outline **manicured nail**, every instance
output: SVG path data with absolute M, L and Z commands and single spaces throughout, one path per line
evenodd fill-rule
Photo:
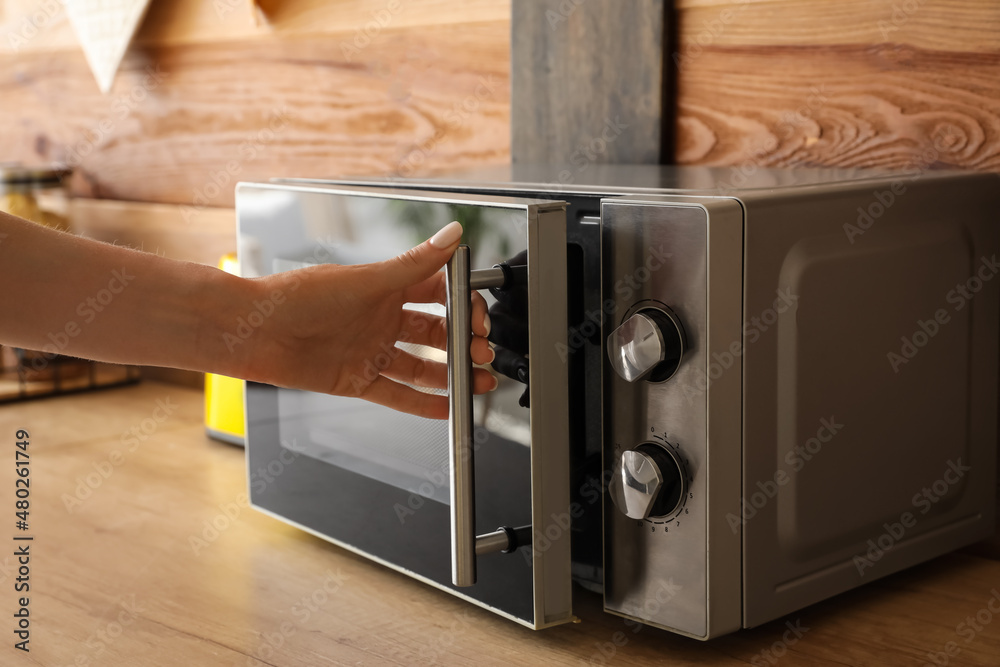
M 463 229 L 461 223 L 453 221 L 433 235 L 430 240 L 430 244 L 437 249 L 444 249 L 449 247 L 461 239 Z
M 489 349 L 491 356 L 488 362 L 486 363 L 492 363 L 495 359 L 496 358 L 495 349 L 491 346 L 490 345 Z
M 484 324 L 487 337 L 491 331 L 491 321 L 489 315 L 487 311 L 484 318 Z
M 498 388 L 499 384 L 499 378 L 495 376 L 492 376 L 494 382 L 493 386 L 490 390 L 490 391 L 494 391 Z

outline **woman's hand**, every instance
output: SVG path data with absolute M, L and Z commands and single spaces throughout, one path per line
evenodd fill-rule
M 359 266 L 320 265 L 252 280 L 236 277 L 212 267 L 164 258 L 59 232 L 0 213 L 0 343 L 45 352 L 45 363 L 60 354 L 125 364 L 155 365 L 221 374 L 288 387 L 361 398 L 431 419 L 447 417 L 447 399 L 406 386 L 446 388 L 446 364 L 424 360 L 396 347 L 396 341 L 446 348 L 445 318 L 402 309 L 404 303 L 444 303 L 445 291 L 443 267 L 458 245 L 463 229 L 453 222 L 428 241 L 389 261 Z M 472 313 L 472 360 L 483 365 L 494 357 L 485 337 L 489 328 L 484 298 L 474 293 Z M 496 380 L 484 369 L 474 370 L 474 391 L 481 393 L 496 387 Z
M 445 318 L 402 308 L 405 303 L 445 303 L 445 275 L 440 270 L 456 250 L 462 233 L 461 224 L 453 222 L 427 241 L 401 255 L 383 262 L 356 266 L 318 265 L 250 281 L 254 289 L 253 308 L 260 317 L 229 308 L 231 331 L 222 334 L 229 350 L 241 357 L 238 374 L 254 381 L 338 395 L 358 397 L 399 410 L 430 418 L 447 418 L 448 408 L 445 396 L 424 393 L 409 386 L 447 389 L 447 368 L 445 363 L 427 360 L 396 347 L 396 341 L 446 349 Z M 490 328 L 484 298 L 474 291 L 472 306 L 472 360 L 479 364 L 489 363 L 494 356 L 486 338 Z M 474 391 L 481 394 L 496 387 L 496 379 L 485 369 L 474 369 Z M 240 316 L 245 324 L 243 332 L 236 332 Z

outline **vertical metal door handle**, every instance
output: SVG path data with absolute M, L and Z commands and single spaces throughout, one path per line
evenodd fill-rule
M 470 267 L 470 248 L 466 245 L 459 245 L 446 267 L 446 313 L 449 414 L 449 439 L 452 575 L 453 584 L 457 586 L 470 586 L 476 583 L 477 539 L 475 521 L 475 490 L 473 436 L 474 431 L 471 347 L 471 294 L 474 289 L 504 286 L 504 273 L 497 268 L 471 272 Z M 506 549 L 509 545 L 494 539 L 488 544 L 484 541 L 479 553 Z
M 455 586 L 472 586 L 476 581 L 474 460 L 473 455 L 473 408 L 471 394 L 472 367 L 471 358 L 471 317 L 470 248 L 465 245 L 460 245 L 446 266 L 446 287 L 447 293 L 446 314 L 449 415 L 449 439 L 452 579 Z

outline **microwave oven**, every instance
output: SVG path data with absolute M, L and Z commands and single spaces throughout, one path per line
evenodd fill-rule
M 351 264 L 382 260 L 406 250 L 454 219 L 464 225 L 463 244 L 449 263 L 447 303 L 416 306 L 448 318 L 448 350 L 396 343 L 406 350 L 449 363 L 449 421 L 427 420 L 357 400 L 248 383 L 246 390 L 247 462 L 254 508 L 534 629 L 572 621 L 573 584 L 603 594 L 605 611 L 702 640 L 756 625 L 993 534 L 996 481 L 1000 182 L 995 175 L 918 171 L 611 166 L 557 167 L 514 164 L 445 178 L 297 180 L 237 185 L 240 274 L 265 275 L 320 262 Z M 507 360 L 496 391 L 472 397 L 468 380 L 468 294 L 481 289 L 495 315 L 491 338 Z

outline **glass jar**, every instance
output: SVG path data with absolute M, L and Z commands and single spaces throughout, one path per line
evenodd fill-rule
M 84 391 L 136 382 L 139 378 L 139 369 L 131 366 L 88 361 L 63 355 L 58 348 L 38 351 L 0 346 L 0 404 L 56 394 Z M 26 167 L 20 164 L 0 163 L 0 210 L 46 226 L 65 231 L 72 231 L 68 182 L 72 170 L 55 167 Z
M 0 163 L 0 210 L 27 220 L 63 231 L 70 231 L 69 198 L 66 182 L 71 170 L 58 168 L 36 167 L 27 167 L 14 163 Z M 79 377 L 88 373 L 87 362 L 57 354 L 52 354 L 16 348 L 0 348 L 0 401 L 16 389 L 16 396 L 26 393 L 20 383 L 29 382 L 63 381 Z M 16 373 L 18 385 L 8 381 L 8 377 Z
M 72 170 L 59 168 L 27 167 L 16 164 L 0 164 L 0 210 L 19 217 L 56 229 L 67 231 L 71 229 L 69 210 L 69 196 L 66 183 Z

